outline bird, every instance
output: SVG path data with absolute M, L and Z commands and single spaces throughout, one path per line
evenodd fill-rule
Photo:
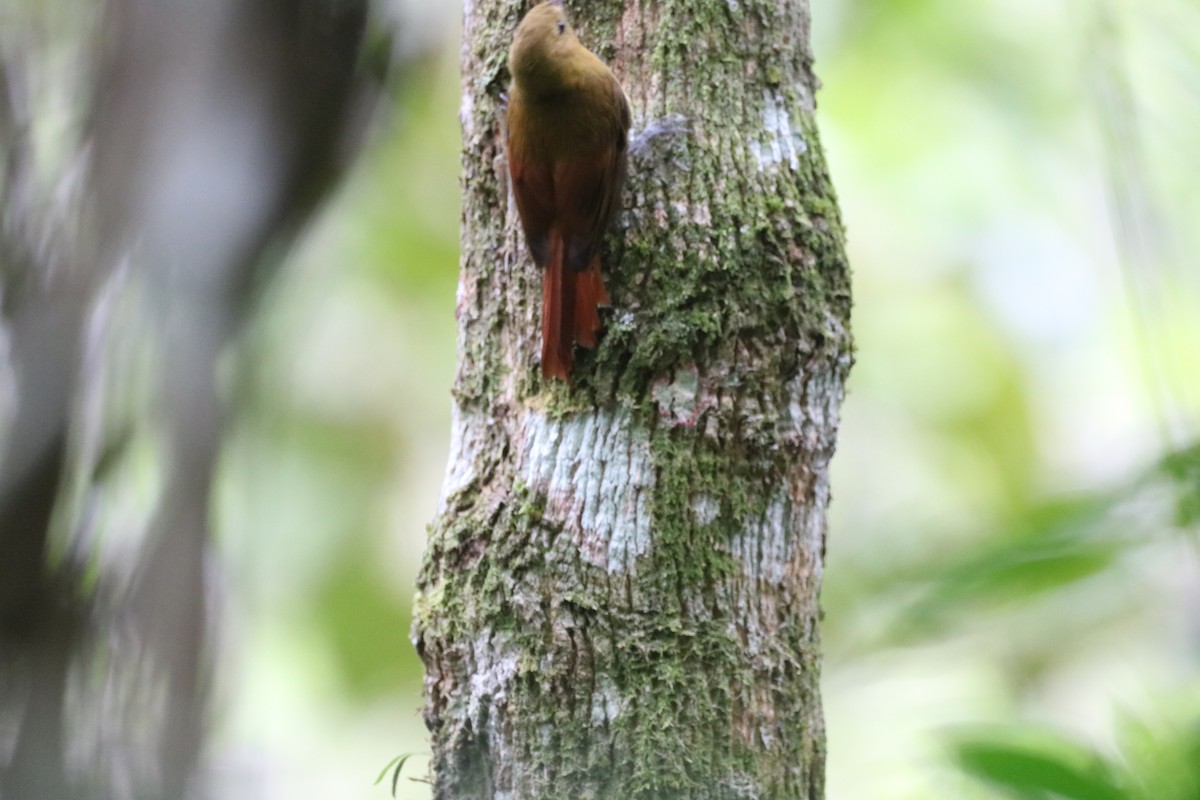
M 581 43 L 567 19 L 561 0 L 548 0 L 532 8 L 519 23 L 510 48 L 508 63 L 511 79 L 506 116 L 506 151 L 513 194 L 528 248 L 535 263 L 543 269 L 542 338 L 541 364 L 543 376 L 570 383 L 574 344 L 593 349 L 602 326 L 597 307 L 610 303 L 600 270 L 599 244 L 618 209 L 626 173 L 630 111 L 624 91 L 609 67 Z

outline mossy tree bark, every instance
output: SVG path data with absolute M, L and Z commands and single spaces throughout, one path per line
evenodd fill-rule
M 421 578 L 413 638 L 426 666 L 426 719 L 432 735 L 437 798 L 821 798 L 824 734 L 819 698 L 818 600 L 829 496 L 828 471 L 850 357 L 848 272 L 836 202 L 816 136 L 807 0 L 605 0 L 567 5 L 582 40 L 611 64 L 629 94 L 634 121 L 625 204 L 603 262 L 613 302 L 600 348 L 579 353 L 571 387 L 542 381 L 538 366 L 540 275 L 525 252 L 507 182 L 501 125 L 508 43 L 526 2 L 466 3 L 463 58 L 464 228 L 458 307 L 460 346 L 451 459 Z

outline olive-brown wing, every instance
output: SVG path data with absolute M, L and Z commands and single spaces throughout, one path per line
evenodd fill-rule
M 509 153 L 509 163 L 514 195 L 527 244 L 536 264 L 541 267 L 545 267 L 550 256 L 550 233 L 555 221 L 556 206 L 555 199 L 554 170 L 548 163 L 531 163 Z
M 576 272 L 585 270 L 598 249 L 616 204 L 619 191 L 618 179 L 620 172 L 619 156 L 614 143 L 601 148 L 589 156 L 558 162 L 554 167 L 553 182 L 556 205 L 555 214 L 556 221 L 562 228 L 566 245 L 566 262 L 568 267 Z
M 626 170 L 628 130 L 630 125 L 630 114 L 627 100 L 618 82 L 609 72 L 607 78 L 610 95 L 594 119 L 595 124 L 601 131 L 595 149 L 585 155 L 556 166 L 554 180 L 558 219 L 563 221 L 567 244 L 567 263 L 573 270 L 580 271 L 587 269 L 600 245 L 608 227 L 619 208 Z

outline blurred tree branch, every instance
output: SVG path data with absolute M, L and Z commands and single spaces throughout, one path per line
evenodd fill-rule
M 36 42 L 0 41 L 0 143 L 4 148 L 0 239 L 4 317 L 15 389 L 0 468 L 0 716 L 16 721 L 11 743 L 0 739 L 0 794 L 7 798 L 91 796 L 182 797 L 188 793 L 203 737 L 211 602 L 206 566 L 210 532 L 209 503 L 225 419 L 216 363 L 248 314 L 255 289 L 268 280 L 290 243 L 349 164 L 379 95 L 379 76 L 364 68 L 368 0 L 255 0 L 184 4 L 145 0 L 111 0 L 95 18 L 95 51 L 74 42 L 88 113 L 67 162 L 54 164 L 47 187 L 41 187 L 29 76 L 42 67 Z M 105 384 L 94 376 L 107 325 L 145 330 L 158 350 L 153 416 L 135 421 L 161 436 L 163 488 L 125 584 L 102 575 L 97 586 L 80 579 L 92 556 L 77 530 L 86 521 L 63 503 L 65 484 L 94 465 L 76 463 L 82 454 L 106 451 L 90 439 L 113 436 L 79 416 Z M 104 298 L 133 286 L 139 293 L 138 321 L 117 316 Z M 69 723 L 88 703 L 102 730 L 85 733 Z M 110 382 L 135 381 L 137 376 L 117 374 Z

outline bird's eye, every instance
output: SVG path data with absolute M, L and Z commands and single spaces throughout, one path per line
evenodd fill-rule
M 560 35 L 565 32 L 566 24 L 564 20 L 557 20 L 557 31 Z

